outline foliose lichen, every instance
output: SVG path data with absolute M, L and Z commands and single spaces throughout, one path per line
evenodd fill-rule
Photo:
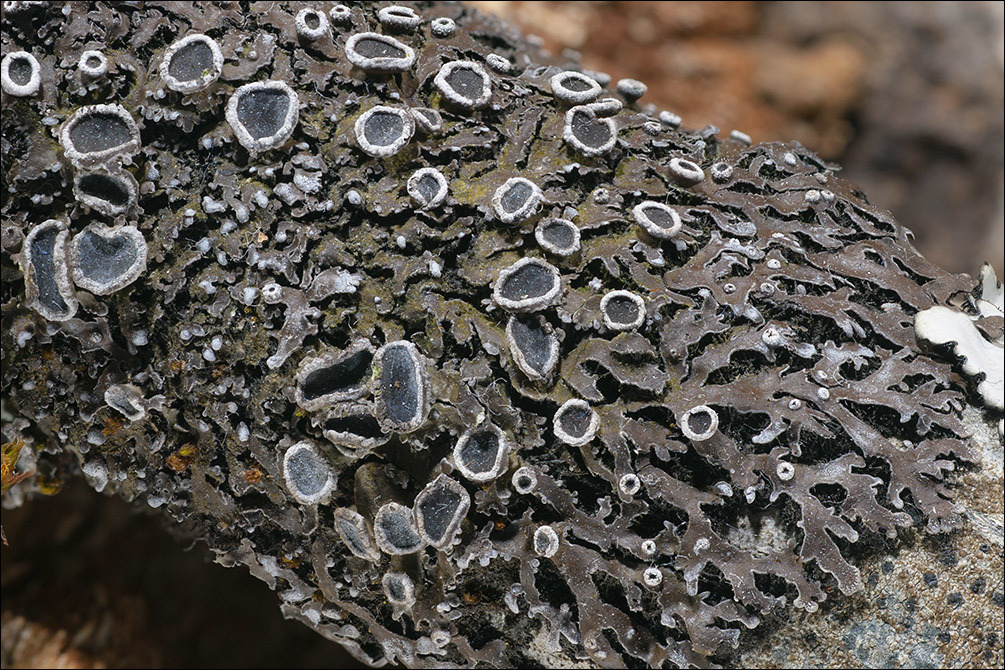
M 4 428 L 32 440 L 40 473 L 50 480 L 80 470 L 96 488 L 161 509 L 186 533 L 205 541 L 223 565 L 244 565 L 279 592 L 283 610 L 369 662 L 425 666 L 709 665 L 727 658 L 745 630 L 791 605 L 814 611 L 834 587 L 848 594 L 863 586 L 853 559 L 860 546 L 914 524 L 939 533 L 963 523 L 945 476 L 973 459 L 960 416 L 972 380 L 999 384 L 989 417 L 1000 417 L 1001 291 L 983 294 L 997 312 L 973 302 L 971 279 L 935 268 L 912 248 L 909 233 L 804 147 L 682 129 L 678 115 L 639 104 L 645 84 L 581 72 L 575 63 L 552 64 L 511 30 L 458 5 L 356 6 L 328 3 L 95 3 L 22 3 L 3 16 L 2 392 L 21 418 Z M 936 326 L 917 316 L 947 307 L 970 312 L 966 322 L 936 311 Z M 978 340 L 997 347 L 998 382 L 983 369 L 995 362 Z

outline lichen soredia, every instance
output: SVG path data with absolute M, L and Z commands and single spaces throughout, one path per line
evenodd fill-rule
M 962 523 L 944 475 L 972 459 L 960 415 L 972 382 L 993 412 L 1001 409 L 1001 289 L 992 275 L 973 296 L 970 278 L 944 273 L 914 252 L 907 232 L 807 150 L 792 144 L 751 145 L 744 135 L 685 130 L 678 115 L 643 104 L 644 83 L 558 67 L 504 26 L 461 6 L 269 3 L 252 11 L 240 3 L 94 3 L 86 12 L 71 3 L 8 2 L 3 9 L 2 393 L 19 417 L 5 429 L 34 438 L 40 473 L 52 480 L 79 466 L 95 487 L 159 509 L 207 542 L 221 564 L 247 566 L 280 592 L 284 610 L 373 665 L 703 665 L 726 660 L 743 632 L 788 605 L 814 611 L 833 588 L 849 594 L 863 586 L 854 558 L 863 541 L 916 523 L 939 533 Z

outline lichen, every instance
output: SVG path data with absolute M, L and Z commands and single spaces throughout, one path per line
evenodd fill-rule
M 953 355 L 959 359 L 963 373 L 977 382 L 977 390 L 984 404 L 1000 411 L 1005 409 L 1005 361 L 1003 330 L 1003 311 L 1005 304 L 1002 287 L 989 263 L 981 267 L 981 283 L 969 298 L 965 305 L 974 316 L 969 316 L 962 311 L 939 305 L 921 311 L 915 317 L 915 331 L 919 340 L 930 345 L 950 348 Z
M 186 533 L 205 541 L 223 565 L 244 565 L 278 592 L 285 611 L 369 663 L 413 666 L 708 665 L 728 660 L 744 631 L 791 606 L 814 611 L 834 588 L 848 594 L 863 587 L 855 559 L 862 545 L 914 524 L 942 533 L 963 523 L 946 474 L 974 460 L 961 416 L 970 388 L 944 350 L 919 347 L 914 318 L 925 310 L 960 306 L 973 281 L 932 266 L 912 248 L 909 233 L 804 147 L 680 129 L 679 116 L 637 104 L 645 85 L 580 74 L 553 65 L 511 30 L 460 6 L 419 3 L 398 7 L 288 3 L 96 3 L 89 10 L 43 2 L 3 17 L 3 53 L 24 51 L 39 62 L 39 90 L 3 98 L 2 392 L 21 418 L 9 429 L 30 440 L 42 482 L 81 472 L 94 487 L 160 509 Z M 160 68 L 170 47 L 191 33 L 213 40 L 224 57 L 220 71 L 177 73 L 199 87 L 170 86 Z M 98 206 L 79 195 L 82 172 L 130 175 L 139 188 L 121 209 Z M 109 56 L 107 72 L 84 79 L 77 70 L 85 45 Z M 1001 317 L 990 314 L 970 325 L 988 342 L 1001 341 Z

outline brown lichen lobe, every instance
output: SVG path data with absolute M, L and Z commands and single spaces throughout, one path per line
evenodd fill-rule
M 906 231 L 799 145 L 755 145 L 707 131 L 687 132 L 636 102 L 640 88 L 630 83 L 574 114 L 556 99 L 558 68 L 537 65 L 533 50 L 503 29 L 460 7 L 415 5 L 421 23 L 386 37 L 375 7 L 331 9 L 332 30 L 308 39 L 295 27 L 299 4 L 277 3 L 260 15 L 232 4 L 133 7 L 98 3 L 94 16 L 43 9 L 4 25 L 4 43 L 34 49 L 33 35 L 51 34 L 58 57 L 77 63 L 76 39 L 117 24 L 131 45 L 107 83 L 70 87 L 71 70 L 47 65 L 43 98 L 4 115 L 4 136 L 19 134 L 5 178 L 4 239 L 20 240 L 50 215 L 75 236 L 89 229 L 145 244 L 144 264 L 122 261 L 117 282 L 88 284 L 76 255 L 69 262 L 80 310 L 60 322 L 33 305 L 10 244 L 3 254 L 3 391 L 54 451 L 64 444 L 94 485 L 164 509 L 230 564 L 242 563 L 281 592 L 284 610 L 371 663 L 524 665 L 538 663 L 703 665 L 726 658 L 745 629 L 789 603 L 812 612 L 834 587 L 851 594 L 863 586 L 856 550 L 915 523 L 939 533 L 962 523 L 944 475 L 973 457 L 960 416 L 967 387 L 948 362 L 918 349 L 913 316 L 971 289 L 969 278 L 945 274 L 914 252 Z M 49 174 L 51 136 L 39 129 L 51 107 L 66 120 L 106 95 L 141 127 L 142 145 L 107 154 L 139 184 L 138 202 L 111 222 L 74 202 L 74 155 Z M 216 39 L 225 58 L 220 78 L 188 96 L 158 79 L 163 49 L 191 29 Z M 104 432 L 106 392 L 123 388 L 163 400 L 112 432 Z M 538 242 L 535 232 L 547 221 L 566 221 L 578 248 L 565 254 Z M 433 167 L 447 184 L 446 194 L 415 196 L 408 178 Z M 43 370 L 32 363 L 44 346 L 58 353 Z

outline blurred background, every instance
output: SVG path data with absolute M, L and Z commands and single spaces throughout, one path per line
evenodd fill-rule
M 917 235 L 917 246 L 926 256 L 951 271 L 973 273 L 987 259 L 1003 277 L 1003 57 L 1003 4 L 999 2 L 733 2 L 472 2 L 480 9 L 516 22 L 526 33 L 538 34 L 560 62 L 566 49 L 580 51 L 585 68 L 643 80 L 650 88 L 643 100 L 680 114 L 689 129 L 715 124 L 726 134 L 736 128 L 758 141 L 795 140 L 844 168 L 842 175 L 860 184 L 874 203 L 889 209 Z M 13 667 L 360 667 L 338 648 L 298 623 L 282 620 L 276 596 L 243 569 L 229 570 L 207 563 L 203 544 L 190 551 L 163 530 L 158 516 L 133 513 L 124 502 L 96 494 L 78 481 L 56 495 L 3 513 L 3 525 L 11 545 L 2 549 L 0 666 Z

